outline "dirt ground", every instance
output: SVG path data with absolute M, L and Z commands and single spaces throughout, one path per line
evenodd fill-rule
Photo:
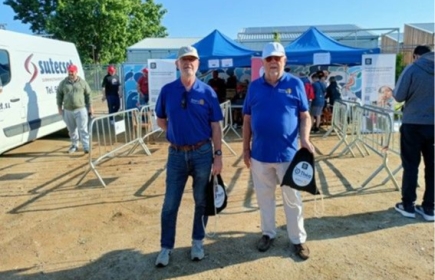
M 298 260 L 286 236 L 282 201 L 278 191 L 277 216 L 278 235 L 271 249 L 263 254 L 256 250 L 256 242 L 260 236 L 259 213 L 248 170 L 241 159 L 242 142 L 228 135 L 227 142 L 238 154 L 233 156 L 224 146 L 224 165 L 223 178 L 228 188 L 229 200 L 227 209 L 216 219 L 210 218 L 208 232 L 217 232 L 214 236 L 205 240 L 206 258 L 200 262 L 193 262 L 189 259 L 193 213 L 193 199 L 189 180 L 179 212 L 176 245 L 169 266 L 165 268 L 154 268 L 154 262 L 159 250 L 160 226 L 160 212 L 163 200 L 167 144 L 162 136 L 149 146 L 153 155 L 147 156 L 140 150 L 130 156 L 116 157 L 97 168 L 108 185 L 105 189 L 91 171 L 77 187 L 77 182 L 90 165 L 81 151 L 71 156 L 66 153 L 69 143 L 67 138 L 52 135 L 10 151 L 0 157 L 0 279 L 264 279 L 434 279 L 434 224 L 426 222 L 419 216 L 415 219 L 406 219 L 392 209 L 400 199 L 400 194 L 389 180 L 384 186 L 380 184 L 387 175 L 384 170 L 360 192 L 357 187 L 381 164 L 380 156 L 327 156 L 338 140 L 334 135 L 324 139 L 319 136 L 311 138 L 317 150 L 316 181 L 323 193 L 323 200 L 304 193 L 304 213 L 311 258 L 306 261 Z M 400 163 L 397 156 L 392 156 L 389 163 L 393 169 Z M 423 173 L 421 169 L 419 181 L 423 187 Z M 423 188 L 419 188 L 418 197 L 420 203 Z M 401 176 L 400 171 L 396 178 L 400 184 Z

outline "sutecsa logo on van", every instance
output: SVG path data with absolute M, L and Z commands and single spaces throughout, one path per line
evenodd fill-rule
M 66 74 L 68 65 L 72 64 L 71 60 L 67 62 L 65 61 L 58 61 L 51 58 L 47 60 L 39 60 L 36 65 L 33 61 L 32 63 L 33 53 L 26 58 L 24 65 L 25 69 L 31 76 L 29 83 L 35 80 L 38 74 L 44 75 L 57 74 Z

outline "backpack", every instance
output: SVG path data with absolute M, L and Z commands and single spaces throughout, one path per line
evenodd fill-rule
M 307 96 L 307 98 L 309 101 L 314 99 L 315 97 L 314 89 L 312 85 L 309 81 L 305 82 L 304 81 L 304 85 Z

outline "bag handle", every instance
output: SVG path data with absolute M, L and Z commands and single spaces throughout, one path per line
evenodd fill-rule
M 204 217 L 203 215 L 202 219 L 202 223 L 206 237 L 212 238 L 216 235 L 217 229 L 217 219 L 219 218 L 219 214 L 217 214 L 217 210 L 214 204 L 213 203 L 213 207 L 215 212 L 214 218 L 215 216 L 214 225 L 214 231 L 208 233 L 203 219 Z M 211 172 L 210 174 L 210 179 L 214 178 L 213 179 L 213 194 L 216 190 L 216 186 L 219 184 L 218 179 L 218 175 L 213 175 Z M 210 219 L 210 218 L 211 217 L 207 218 Z

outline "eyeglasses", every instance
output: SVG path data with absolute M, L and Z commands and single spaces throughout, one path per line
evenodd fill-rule
M 182 62 L 183 61 L 187 61 L 192 62 L 196 60 L 197 58 L 193 56 L 184 56 L 186 57 L 181 57 Z
M 277 62 L 278 62 L 280 61 L 282 57 L 280 56 L 268 56 L 270 57 L 266 57 L 265 59 L 267 62 L 271 62 L 273 60 Z
M 187 91 L 184 91 L 182 96 L 181 105 L 182 108 L 185 109 L 187 108 Z

